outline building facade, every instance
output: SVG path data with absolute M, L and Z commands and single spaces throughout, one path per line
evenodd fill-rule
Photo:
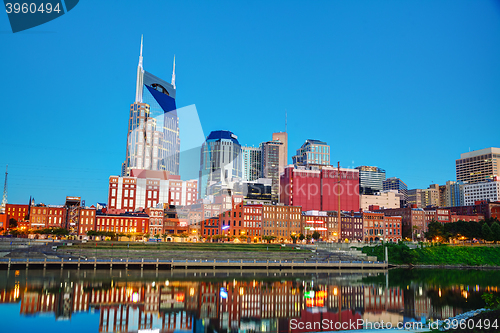
M 406 184 L 400 179 L 395 177 L 393 177 L 386 179 L 383 183 L 383 189 L 384 191 L 391 190 L 396 190 L 404 195 L 404 199 L 407 200 L 408 196 L 408 188 Z
M 474 205 L 478 201 L 488 201 L 493 202 L 500 201 L 500 181 L 490 181 L 488 182 L 484 182 L 464 185 L 464 205 L 469 206 Z
M 301 167 L 287 166 L 283 175 L 281 175 L 280 190 L 280 202 L 286 205 L 293 206 L 301 206 L 303 211 L 315 210 L 322 211 L 338 211 L 338 200 L 340 195 L 340 209 L 347 211 L 358 211 L 360 206 L 359 187 L 359 177 L 358 170 L 352 169 L 340 168 L 340 174 L 338 172 L 337 168 L 326 166 L 320 168 L 312 167 Z M 338 184 L 340 175 L 340 184 Z
M 301 221 L 301 208 L 296 206 L 271 205 L 262 205 L 262 236 L 275 236 L 277 240 L 291 241 L 293 236 L 297 236 L 303 232 Z
M 255 181 L 261 177 L 262 171 L 262 153 L 261 148 L 253 147 L 242 147 L 242 176 L 244 181 Z
M 279 165 L 279 174 L 283 173 L 285 167 L 288 163 L 288 136 L 287 132 L 277 132 L 272 134 L 272 140 L 281 142 L 283 144 L 281 150 L 280 148 Z
M 487 181 L 491 181 L 500 180 L 500 148 L 491 147 L 461 154 L 461 158 L 456 160 L 456 177 L 457 181 L 466 182 L 470 184 L 479 183 Z
M 229 131 L 212 131 L 206 139 L 202 146 L 201 151 L 199 181 L 199 197 L 203 198 L 209 195 L 220 195 L 224 189 L 234 189 L 235 183 L 241 183 L 242 175 L 242 157 L 241 159 L 242 150 L 236 135 Z
M 383 212 L 385 216 L 400 216 L 402 219 L 402 238 L 408 238 L 413 241 L 418 240 L 424 240 L 424 234 L 427 230 L 426 216 L 424 210 L 413 205 L 414 206 L 395 209 L 381 209 L 380 212 Z
M 395 190 L 389 190 L 385 191 L 379 192 L 373 195 L 360 195 L 360 208 L 364 211 L 369 210 L 370 206 L 377 206 L 385 208 L 400 208 L 400 198 L 398 195 L 399 193 Z
M 292 157 L 294 166 L 323 165 L 327 166 L 330 165 L 330 146 L 325 142 L 317 140 L 309 139 L 296 151 L 296 155 Z
M 278 202 L 279 198 L 280 180 L 280 164 L 279 166 L 281 152 L 283 149 L 283 143 L 276 141 L 268 141 L 270 142 L 265 142 L 260 145 L 262 153 L 262 178 L 266 178 L 271 180 L 272 184 L 271 189 L 271 198 L 273 202 Z
M 383 184 L 386 179 L 386 173 L 383 169 L 373 166 L 361 166 L 354 168 L 359 170 L 359 174 L 360 192 L 361 195 L 372 195 L 383 190 L 384 189 Z
M 158 206 L 159 205 L 173 205 L 182 206 L 195 204 L 198 196 L 197 191 L 198 185 L 196 180 L 184 181 L 180 180 L 180 176 L 172 175 L 167 171 L 149 171 L 145 170 L 131 169 L 130 172 L 131 176 L 125 177 L 112 176 L 109 178 L 108 199 L 108 209 L 122 210 L 124 212 L 131 212 L 140 208 L 144 209 Z

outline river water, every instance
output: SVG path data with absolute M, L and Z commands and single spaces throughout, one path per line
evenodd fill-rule
M 0 270 L 0 332 L 246 332 L 299 332 L 362 329 L 364 324 L 378 325 L 389 322 L 393 325 L 417 323 L 425 323 L 430 320 L 443 319 L 484 306 L 481 296 L 485 291 L 498 292 L 500 281 L 500 271 L 419 269 L 411 270 L 391 270 L 387 273 L 366 271 L 352 272 L 338 271 L 319 274 L 308 272 L 221 272 L 113 270 Z

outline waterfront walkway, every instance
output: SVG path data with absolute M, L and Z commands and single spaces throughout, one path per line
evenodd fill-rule
M 0 268 L 21 268 L 19 267 L 33 268 L 111 268 L 158 269 L 174 270 L 175 269 L 243 269 L 288 269 L 292 270 L 317 269 L 388 269 L 387 263 L 376 261 L 334 261 L 300 260 L 221 260 L 187 259 L 183 260 L 145 259 L 96 259 L 91 258 L 83 259 L 62 258 L 58 259 L 44 258 L 5 258 L 0 258 Z

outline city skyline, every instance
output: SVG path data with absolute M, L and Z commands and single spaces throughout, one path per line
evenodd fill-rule
M 324 141 L 331 146 L 331 164 L 339 160 L 342 167 L 374 165 L 386 170 L 388 177 L 399 177 L 411 188 L 427 188 L 430 183 L 442 184 L 455 179 L 455 162 L 463 152 L 498 146 L 498 135 L 495 129 L 499 110 L 500 67 L 496 60 L 500 54 L 500 48 L 495 41 L 499 39 L 500 10 L 495 2 L 445 2 L 424 7 L 387 1 L 362 7 L 343 3 L 323 3 L 297 8 L 280 3 L 268 5 L 263 12 L 245 5 L 212 6 L 204 4 L 188 9 L 176 3 L 168 7 L 150 3 L 149 9 L 126 6 L 113 18 L 93 12 L 92 3 L 80 4 L 78 9 L 59 19 L 25 33 L 2 34 L 7 51 L 2 62 L 4 75 L 11 78 L 0 83 L 6 97 L 4 117 L 6 127 L 0 134 L 3 149 L 0 165 L 9 164 L 9 203 L 27 203 L 31 195 L 38 202 L 61 205 L 67 195 L 81 196 L 87 203 L 106 202 L 109 175 L 120 175 L 119 165 L 123 162 L 127 112 L 134 95 L 138 39 L 143 33 L 149 69 L 161 76 L 170 76 L 173 56 L 177 55 L 178 108 L 195 104 L 206 136 L 213 130 L 223 129 L 235 133 L 243 146 L 254 146 L 269 140 L 271 133 L 285 130 L 285 111 L 288 115 L 288 164 L 295 150 L 308 138 Z M 139 18 L 167 13 L 169 21 L 159 20 L 152 27 L 130 26 L 121 19 L 135 10 Z M 168 25 L 176 28 L 168 43 L 154 43 Z M 298 28 L 287 20 L 300 15 L 302 24 Z M 0 31 L 9 30 L 6 16 L 0 23 Z M 114 24 L 113 28 L 101 29 L 105 22 Z M 26 80 L 32 88 L 26 98 Z M 465 127 L 477 118 L 477 127 Z M 285 7 L 284 15 L 272 17 Z M 242 11 L 249 12 L 248 16 L 236 14 Z

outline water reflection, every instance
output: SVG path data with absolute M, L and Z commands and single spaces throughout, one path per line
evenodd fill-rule
M 480 297 L 484 291 L 498 292 L 498 285 L 491 282 L 500 280 L 499 272 L 470 271 L 396 270 L 389 274 L 361 273 L 354 274 L 334 273 L 327 275 L 297 274 L 262 276 L 213 276 L 201 277 L 192 273 L 177 277 L 171 273 L 124 271 L 0 271 L 0 315 L 6 303 L 19 304 L 19 321 L 28 316 L 55 317 L 51 331 L 57 331 L 59 320 L 71 320 L 75 314 L 86 315 L 89 327 L 98 327 L 99 332 L 136 332 L 142 330 L 205 332 L 228 332 L 232 331 L 257 332 L 307 332 L 312 330 L 294 323 L 330 323 L 327 330 L 335 330 L 335 323 L 349 323 L 347 327 L 354 329 L 362 329 L 362 322 L 390 322 L 395 325 L 399 322 L 419 322 L 447 318 L 484 305 Z

